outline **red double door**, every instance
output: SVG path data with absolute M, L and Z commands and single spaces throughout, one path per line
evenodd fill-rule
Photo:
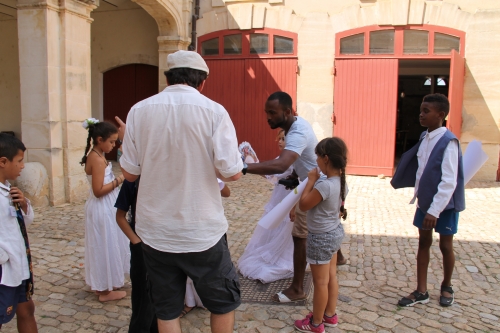
M 210 73 L 202 93 L 206 96 L 224 106 L 230 116 L 235 127 L 239 143 L 246 141 L 250 143 L 261 161 L 273 159 L 279 155 L 279 151 L 276 140 L 278 130 L 271 130 L 268 124 L 264 108 L 267 97 L 277 91 L 285 91 L 292 97 L 294 110 L 296 110 L 296 80 L 297 58 L 254 58 L 252 59 L 228 59 L 206 60 Z
M 398 59 L 337 59 L 335 63 L 336 74 L 335 78 L 334 109 L 336 117 L 336 124 L 334 128 L 334 135 L 343 138 L 347 145 L 349 150 L 347 173 L 361 175 L 376 175 L 383 174 L 387 176 L 392 176 L 394 167 L 396 130 L 398 78 Z M 463 57 L 453 50 L 451 55 L 449 92 L 450 110 L 447 122 L 448 127 L 459 139 L 461 131 L 463 92 L 465 64 Z

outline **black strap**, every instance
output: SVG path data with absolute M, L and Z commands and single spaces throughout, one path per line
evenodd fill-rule
M 26 285 L 26 297 L 29 301 L 32 297 L 34 289 L 33 274 L 32 264 L 31 257 L 29 242 L 26 227 L 20 206 L 16 204 L 17 219 L 21 232 L 25 242 L 26 252 L 29 268 L 30 276 Z
M 447 292 L 451 294 L 454 294 L 454 292 L 452 288 L 452 286 L 441 286 L 441 292 Z

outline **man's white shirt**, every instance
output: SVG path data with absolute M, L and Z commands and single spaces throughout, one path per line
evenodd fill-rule
M 120 162 L 122 168 L 131 174 L 141 176 L 139 187 L 136 214 L 136 232 L 144 243 L 162 252 L 180 253 L 205 251 L 217 243 L 229 227 L 224 214 L 215 168 L 225 177 L 230 177 L 240 172 L 243 166 L 234 127 L 226 110 L 219 104 L 202 95 L 194 88 L 184 85 L 172 85 L 160 93 L 136 104 L 128 113 L 126 131 L 122 148 L 123 152 Z

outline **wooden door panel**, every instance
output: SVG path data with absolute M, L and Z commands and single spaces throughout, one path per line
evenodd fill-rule
M 460 139 L 462 123 L 462 115 L 463 97 L 464 87 L 465 65 L 465 60 L 456 50 L 452 50 L 450 67 L 449 90 L 448 96 L 450 103 L 450 109 L 447 122 L 447 126 L 455 135 L 459 139 Z
M 155 94 L 158 93 L 158 67 L 141 64 L 130 64 L 115 68 L 104 73 L 103 78 L 103 115 L 104 119 L 115 123 L 114 118 L 116 115 L 125 121 L 131 107 L 138 102 Z M 108 160 L 116 160 L 117 147 L 105 156 Z
M 241 143 L 240 134 L 240 128 L 244 127 L 245 123 L 244 112 L 244 77 L 243 73 L 244 69 L 244 59 L 237 59 L 233 60 L 205 60 L 210 70 L 209 76 L 202 91 L 202 94 L 222 105 L 228 112 L 235 127 L 238 140 Z
M 132 105 L 135 104 L 135 64 L 131 64 L 112 69 L 112 70 L 105 72 L 103 76 L 103 110 L 104 120 L 113 121 L 114 116 L 118 116 L 124 121 Z
M 276 59 L 246 59 L 245 64 L 245 112 L 247 120 L 247 126 L 242 128 L 240 140 L 250 142 L 254 148 L 260 160 L 264 161 L 273 159 L 280 154 L 277 144 L 276 139 L 279 129 L 273 130 L 269 127 L 265 113 L 265 103 L 269 95 L 277 91 L 283 91 L 288 93 L 292 97 L 293 103 L 293 109 L 296 110 L 296 76 L 297 60 L 292 58 Z
M 135 86 L 135 98 L 136 102 L 134 104 L 140 101 L 150 97 L 158 93 L 158 86 L 159 88 L 158 79 L 158 67 L 149 65 L 139 64 L 134 65 L 136 69 Z M 162 77 L 166 80 L 164 76 Z
M 238 59 L 230 60 L 226 59 L 214 60 L 205 60 L 210 69 L 210 74 L 202 93 L 206 96 L 224 106 L 230 115 L 236 130 L 239 143 L 246 141 L 250 142 L 261 161 L 273 159 L 279 155 L 276 139 L 278 130 L 271 130 L 267 122 L 264 109 L 265 102 L 271 93 L 278 91 L 285 91 L 291 95 L 295 106 L 296 86 L 296 73 L 297 59 Z
M 347 172 L 351 174 L 366 175 L 377 175 L 381 174 L 392 176 L 394 164 L 397 97 L 398 65 L 398 59 L 343 59 L 335 61 L 336 74 L 335 78 L 334 107 L 336 118 L 336 125 L 334 129 L 334 135 L 342 138 L 346 143 L 349 151 Z

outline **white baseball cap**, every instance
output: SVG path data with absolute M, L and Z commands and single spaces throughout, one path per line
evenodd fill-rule
M 175 52 L 168 55 L 167 58 L 167 63 L 168 69 L 183 68 L 189 68 L 198 70 L 206 72 L 208 75 L 209 69 L 206 63 L 202 57 L 196 52 L 180 50 Z

